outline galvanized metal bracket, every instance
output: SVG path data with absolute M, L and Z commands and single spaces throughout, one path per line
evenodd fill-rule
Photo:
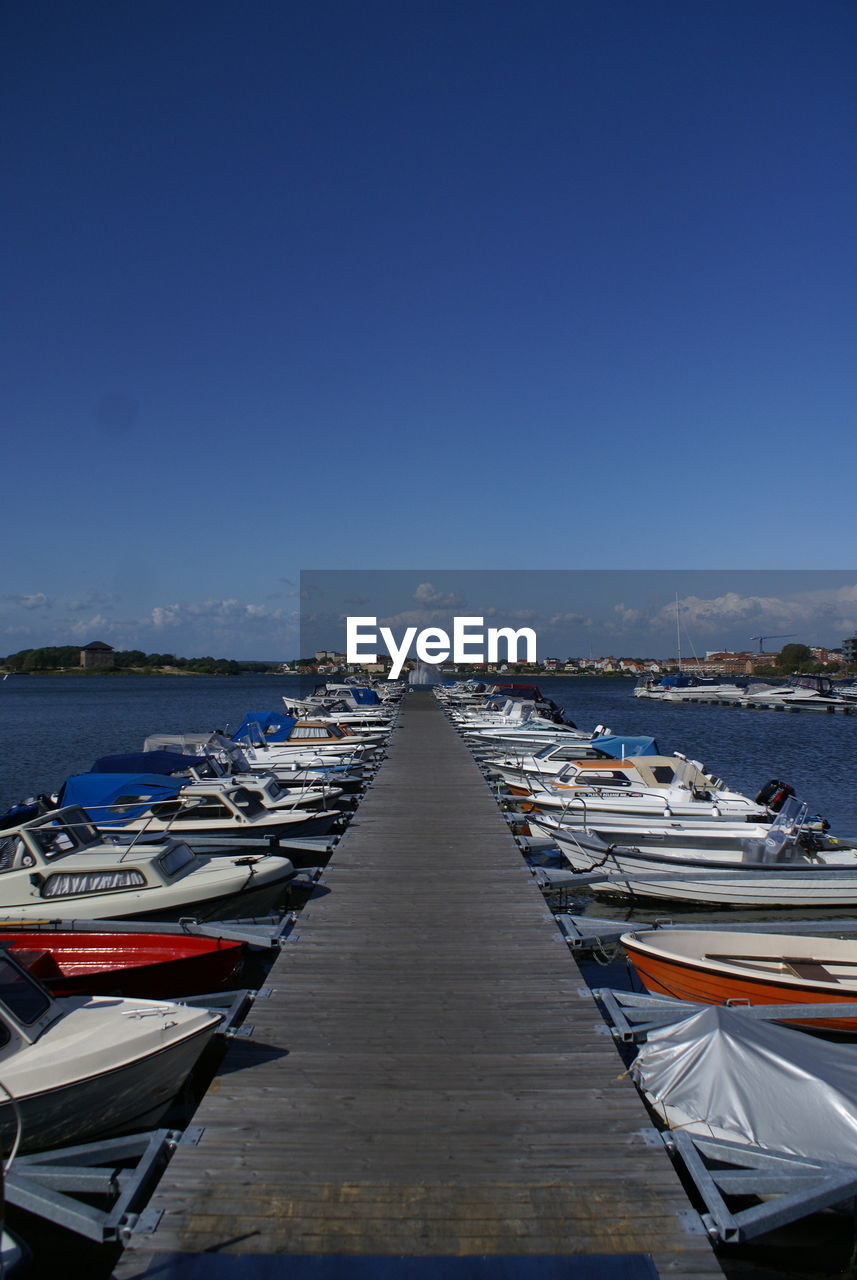
M 853 1197 L 857 1194 L 857 1167 L 806 1159 L 718 1139 L 707 1138 L 684 1131 L 675 1131 L 661 1135 L 667 1148 L 680 1158 L 705 1204 L 706 1210 L 701 1219 L 713 1240 L 725 1243 L 737 1243 L 751 1239 Z M 730 1208 L 726 1197 L 757 1198 L 759 1203 L 743 1208 Z
M 18 1207 L 53 1222 L 96 1242 L 127 1241 L 141 1219 L 137 1209 L 142 1205 L 182 1137 L 180 1131 L 162 1129 L 19 1157 L 6 1175 L 5 1190 L 7 1200 Z M 100 1208 L 89 1202 L 92 1197 L 105 1198 L 110 1202 L 107 1208 Z

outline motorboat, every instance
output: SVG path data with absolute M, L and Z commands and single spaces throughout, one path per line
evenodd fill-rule
M 274 712 L 250 712 L 231 736 L 231 740 L 239 745 L 251 768 L 277 768 L 280 764 L 297 762 L 303 765 L 312 765 L 320 760 L 355 763 L 367 761 L 381 749 L 384 733 L 360 734 L 351 729 L 320 720 L 299 722 L 293 717 Z
M 239 745 L 216 731 L 211 733 L 158 733 L 147 736 L 143 745 L 143 754 L 164 753 L 204 757 L 206 763 L 200 767 L 199 777 L 210 776 L 212 772 L 221 777 L 242 777 L 249 775 L 273 776 L 282 787 L 325 786 L 330 784 L 350 793 L 365 785 L 368 767 L 365 762 L 336 762 L 333 758 L 327 761 L 313 753 L 307 753 L 313 763 L 305 764 L 298 757 L 279 764 L 255 764 L 249 761 Z M 151 772 L 148 767 L 140 767 L 139 772 Z
M 0 953 L 0 1079 L 4 1084 L 0 1106 L 0 1139 L 6 1152 L 14 1145 L 22 1152 L 67 1146 L 110 1134 L 154 1126 L 167 1109 L 221 1022 L 221 1015 L 200 1008 L 111 997 L 69 997 L 58 1001 L 8 954 Z
M 820 675 L 793 675 L 786 684 L 757 683 L 748 687 L 739 701 L 744 705 L 757 708 L 769 707 L 780 708 L 835 710 L 850 707 L 851 700 L 844 698 L 838 693 L 829 677 Z
M 301 699 L 285 696 L 283 700 L 286 712 L 299 718 L 319 717 L 336 721 L 354 728 L 390 728 L 398 714 L 400 701 L 404 686 L 396 682 L 396 689 L 384 690 L 346 683 L 329 683 L 317 687 L 310 697 Z
M 658 677 L 652 676 L 642 677 L 636 684 L 633 691 L 634 697 L 671 702 L 690 702 L 727 700 L 731 701 L 739 699 L 747 692 L 747 681 L 738 682 L 685 674 L 670 674 Z
M 807 842 L 804 824 L 806 806 L 786 807 L 762 837 L 737 840 L 731 847 L 656 847 L 629 835 L 627 843 L 608 842 L 584 828 L 560 828 L 553 831 L 555 842 L 574 872 L 598 873 L 601 878 L 589 888 L 598 896 L 671 901 L 695 905 L 743 908 L 816 907 L 843 907 L 857 905 L 857 849 L 845 846 L 817 847 L 815 841 Z
M 0 920 L 137 919 L 218 918 L 236 909 L 247 916 L 270 909 L 280 900 L 295 872 L 291 860 L 283 856 L 204 856 L 193 853 L 186 843 L 166 837 L 155 843 L 122 843 L 104 835 L 80 807 L 70 806 L 41 815 L 0 833 Z
M 598 731 L 599 727 L 591 738 L 578 741 L 556 741 L 549 743 L 533 754 L 528 754 L 523 750 L 516 754 L 507 752 L 500 756 L 487 756 L 482 759 L 483 767 L 493 776 L 498 777 L 508 784 L 528 788 L 528 779 L 533 778 L 537 781 L 543 776 L 549 779 L 561 773 L 570 762 L 582 759 L 606 760 L 647 754 L 660 755 L 655 739 L 650 737 L 615 735 Z
M 800 1025 L 857 1032 L 857 939 L 819 938 L 803 935 L 711 930 L 656 929 L 642 933 L 628 932 L 620 940 L 638 978 L 649 992 L 695 1003 L 716 1004 L 739 1001 L 757 1005 L 845 1004 L 854 1001 L 854 1018 L 800 1019 Z
M 127 832 L 165 833 L 180 838 L 191 836 L 271 837 L 327 834 L 342 811 L 334 808 L 317 809 L 296 807 L 292 793 L 281 792 L 275 780 L 260 778 L 243 784 L 226 778 L 192 782 L 161 774 L 89 773 L 70 776 L 58 792 L 58 805 L 74 804 L 85 810 L 93 822 L 105 829 L 118 827 Z M 325 802 L 330 794 L 321 790 L 313 794 L 316 801 Z
M 54 996 L 89 995 L 118 995 L 157 999 L 220 991 L 235 977 L 244 959 L 247 944 L 232 939 L 188 933 L 180 928 L 155 932 L 128 932 L 92 923 L 88 929 L 66 928 L 53 924 L 12 926 L 7 923 L 0 925 L 0 946 L 41 982 Z
M 331 807 L 342 794 L 342 789 L 324 776 L 298 779 L 288 787 L 273 773 L 252 772 L 248 767 L 242 772 L 230 768 L 214 755 L 189 755 L 161 750 L 111 755 L 97 759 L 90 768 L 90 773 L 127 774 L 159 774 L 180 778 L 183 789 L 193 782 L 220 782 L 225 789 L 244 785 L 258 795 L 262 803 L 269 808 L 300 808 L 306 810 Z
M 740 820 L 765 821 L 771 817 L 771 806 L 727 788 L 722 780 L 705 771 L 702 764 L 676 753 L 672 756 L 647 755 L 608 760 L 602 759 L 572 761 L 551 778 L 531 778 L 528 786 L 518 782 L 509 786 L 506 799 L 526 811 L 544 811 L 557 814 L 564 825 L 586 825 L 606 817 L 620 817 L 635 825 L 648 825 L 655 819 L 674 819 L 682 821 Z

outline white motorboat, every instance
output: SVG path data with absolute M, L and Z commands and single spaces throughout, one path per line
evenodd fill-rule
M 787 809 L 767 830 L 764 837 L 750 836 L 731 845 L 654 845 L 630 836 L 627 843 L 608 842 L 586 829 L 561 828 L 552 832 L 556 844 L 571 867 L 578 872 L 600 872 L 607 878 L 590 886 L 597 896 L 638 898 L 733 907 L 843 907 L 857 905 L 857 849 L 843 846 L 817 848 L 814 841 L 807 843 L 803 824 L 805 805 Z
M 222 1016 L 209 1010 L 167 1003 L 109 997 L 74 997 L 55 999 L 6 952 L 0 954 L 0 1140 L 6 1153 L 14 1145 L 23 1152 L 76 1144 L 109 1134 L 153 1127 L 168 1107 L 219 1025 Z
M 366 762 L 382 748 L 385 733 L 357 733 L 351 729 L 321 720 L 296 722 L 292 717 L 275 713 L 250 713 L 232 736 L 232 741 L 238 744 L 251 768 L 275 769 L 282 764 L 297 763 L 307 767 L 321 760 L 352 763 Z
M 173 775 L 96 772 L 69 777 L 58 794 L 58 805 L 78 805 L 103 829 L 116 827 L 126 831 L 169 834 L 178 838 L 190 835 L 233 835 L 237 837 L 270 837 L 326 834 L 342 811 L 335 808 L 298 807 L 293 794 L 281 791 L 275 779 L 250 779 L 246 783 L 230 779 L 191 781 Z M 330 795 L 320 790 L 309 797 L 322 804 Z
M 246 916 L 269 909 L 280 899 L 294 873 L 294 866 L 286 856 L 200 856 L 178 840 L 164 839 L 159 843 L 119 843 L 104 837 L 80 807 L 66 807 L 0 832 L 0 919 L 44 920 L 153 918 L 218 917 L 236 909 Z
M 529 789 L 531 781 L 537 782 L 543 777 L 548 780 L 560 774 L 570 762 L 585 759 L 610 760 L 645 754 L 648 749 L 658 754 L 654 738 L 615 736 L 598 726 L 589 739 L 555 741 L 547 744 L 534 754 L 529 754 L 523 749 L 517 753 L 506 752 L 502 755 L 483 756 L 482 764 L 490 775 L 500 778 L 508 784 Z
M 534 778 L 528 787 L 520 784 L 510 785 L 507 800 L 526 811 L 538 810 L 558 814 L 564 825 L 586 825 L 608 818 L 621 818 L 635 825 L 649 825 L 654 820 L 676 819 L 682 821 L 742 820 L 767 821 L 771 811 L 765 804 L 726 787 L 723 781 L 704 771 L 703 766 L 677 753 L 672 756 L 639 756 L 616 760 L 580 760 L 571 762 L 552 779 Z
M 314 763 L 304 765 L 298 757 L 278 766 L 252 765 L 238 744 L 218 733 L 152 734 L 145 739 L 142 754 L 164 752 L 198 756 L 200 760 L 196 777 L 217 776 L 245 779 L 248 775 L 272 777 L 283 787 L 320 786 L 332 785 L 348 791 L 355 790 L 365 782 L 366 763 L 326 762 L 320 757 L 308 752 Z
M 834 710 L 850 705 L 850 700 L 844 698 L 836 691 L 830 678 L 817 675 L 795 675 L 784 685 L 774 685 L 763 683 L 748 686 L 739 700 L 742 705 L 757 707 Z
M 692 702 L 740 699 L 747 691 L 747 684 L 714 678 L 708 678 L 684 674 L 673 674 L 659 677 L 651 676 L 640 678 L 634 688 L 633 693 L 635 697 L 670 702 Z

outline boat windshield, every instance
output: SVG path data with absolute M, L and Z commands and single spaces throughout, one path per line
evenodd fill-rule
M 245 787 L 237 787 L 229 796 L 232 805 L 239 809 L 245 816 L 253 816 L 261 812 L 264 808 L 259 792 L 249 790 Z
M 62 856 L 70 852 L 99 843 L 99 837 L 96 829 L 82 808 L 72 807 L 62 811 L 62 816 L 29 828 L 29 833 L 46 859 L 50 859 Z
M 28 1026 L 37 1021 L 49 1009 L 51 1002 L 46 992 L 23 971 L 11 961 L 7 955 L 0 953 L 0 1001 L 18 1022 Z

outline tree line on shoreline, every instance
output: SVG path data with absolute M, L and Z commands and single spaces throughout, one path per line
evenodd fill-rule
M 245 673 L 262 673 L 280 669 L 276 664 L 209 657 L 184 658 L 162 653 L 147 654 L 139 650 L 113 651 L 110 665 L 85 668 L 80 665 L 80 647 L 68 645 L 25 649 L 10 655 L 0 661 L 0 665 L 8 672 L 20 674 L 49 673 L 114 674 L 118 673 L 183 672 L 196 674 L 235 675 Z

